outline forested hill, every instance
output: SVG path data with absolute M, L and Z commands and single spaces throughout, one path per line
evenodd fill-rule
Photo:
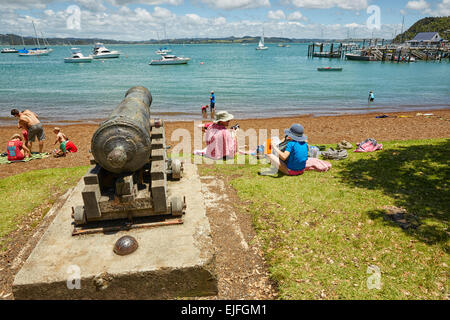
M 438 32 L 442 38 L 447 39 L 445 40 L 450 40 L 450 16 L 445 17 L 430 17 L 424 18 L 418 21 L 413 25 L 405 32 L 403 34 L 399 34 L 393 41 L 397 43 L 407 41 L 412 39 L 420 32 Z

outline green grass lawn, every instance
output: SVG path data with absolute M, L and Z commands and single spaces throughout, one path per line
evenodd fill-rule
M 449 161 L 450 139 L 436 139 L 419 141 L 396 141 L 384 143 L 384 150 L 366 154 L 349 152 L 349 158 L 341 161 L 331 161 L 334 167 L 327 173 L 307 172 L 301 177 L 277 176 L 259 176 L 257 171 L 269 165 L 205 165 L 200 167 L 200 174 L 228 176 L 242 202 L 236 209 L 242 214 L 251 214 L 259 238 L 262 242 L 271 275 L 278 285 L 281 299 L 449 299 L 449 220 L 450 194 L 449 190 L 450 172 Z M 388 217 L 386 207 L 403 208 L 405 220 L 413 226 L 406 229 Z M 379 289 L 373 287 L 377 278 L 381 281 Z M 372 272 L 376 267 L 380 271 L 379 275 Z
M 5 250 L 8 242 L 7 235 L 16 229 L 18 225 L 24 217 L 38 207 L 47 204 L 51 204 L 56 201 L 58 197 L 64 193 L 71 187 L 75 185 L 78 181 L 87 171 L 87 165 L 82 167 L 36 170 L 0 179 L 0 197 L 2 201 L 0 208 L 0 251 Z

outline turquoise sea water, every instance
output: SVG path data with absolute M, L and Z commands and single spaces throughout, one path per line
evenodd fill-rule
M 156 45 L 106 45 L 109 49 L 119 50 L 122 54 L 119 59 L 96 60 L 86 64 L 65 64 L 63 58 L 70 56 L 70 47 L 56 46 L 50 56 L 36 57 L 20 57 L 16 54 L 0 54 L 0 124 L 11 124 L 14 120 L 10 115 L 10 108 L 24 109 L 29 108 L 38 113 L 45 122 L 104 119 L 123 98 L 126 90 L 135 85 L 145 86 L 151 91 L 153 98 L 151 109 L 154 114 L 162 114 L 163 119 L 200 119 L 201 106 L 209 103 L 209 91 L 214 90 L 216 94 L 216 110 L 227 110 L 239 118 L 252 118 L 309 114 L 320 115 L 334 115 L 346 113 L 381 112 L 446 108 L 450 107 L 450 62 L 422 62 L 413 63 L 367 62 L 314 58 L 307 58 L 307 44 L 294 44 L 287 49 L 269 43 L 267 51 L 257 51 L 254 44 L 213 44 L 209 45 L 171 45 L 174 54 L 192 58 L 188 65 L 164 66 L 149 66 L 150 60 L 159 58 L 154 52 L 160 47 Z M 343 68 L 343 72 L 318 72 L 317 67 L 338 66 Z M 368 105 L 367 98 L 369 90 L 375 91 L 375 103 Z M 86 56 L 92 51 L 92 46 L 80 46 Z

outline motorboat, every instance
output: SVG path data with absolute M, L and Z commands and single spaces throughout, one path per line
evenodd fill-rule
M 154 52 L 157 54 L 164 55 L 168 55 L 167 54 L 172 52 L 172 50 L 167 48 L 160 48 L 160 49 Z
M 64 62 L 67 63 L 88 63 L 92 62 L 93 58 L 92 56 L 84 56 L 79 48 L 71 48 L 72 54 L 72 56 L 67 58 L 64 58 Z
M 161 59 L 157 60 L 153 60 L 148 64 L 153 65 L 172 65 L 183 64 L 187 64 L 190 59 L 190 58 L 183 57 L 179 57 L 174 55 L 161 55 Z
M 324 58 L 339 58 L 341 57 L 341 53 L 339 52 L 313 52 L 312 55 L 313 57 Z
M 348 60 L 365 61 L 371 61 L 374 59 L 371 56 L 367 55 L 363 55 L 360 53 L 349 53 L 345 54 L 345 56 L 347 59 Z
M 94 47 L 93 52 L 91 55 L 93 59 L 104 59 L 115 58 L 119 58 L 120 54 L 120 52 L 115 50 L 113 51 L 111 51 L 105 47 L 103 43 L 96 43 Z
M 5 48 L 1 50 L 1 53 L 18 53 L 18 50 L 14 48 Z
M 342 71 L 343 69 L 344 68 L 336 67 L 320 67 L 316 69 L 319 71 Z

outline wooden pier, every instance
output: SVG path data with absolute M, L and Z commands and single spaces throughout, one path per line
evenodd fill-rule
M 356 51 L 365 57 L 369 57 L 368 61 L 381 61 L 404 62 L 409 62 L 421 60 L 424 61 L 441 61 L 444 59 L 450 59 L 450 45 L 440 47 L 436 46 L 422 47 L 416 47 L 398 44 L 393 44 L 383 39 L 378 39 L 364 40 L 359 41 L 355 41 L 359 44 L 351 43 L 336 42 L 326 43 L 313 43 L 308 46 L 308 57 L 315 58 L 330 58 L 345 59 L 347 53 L 354 53 Z

